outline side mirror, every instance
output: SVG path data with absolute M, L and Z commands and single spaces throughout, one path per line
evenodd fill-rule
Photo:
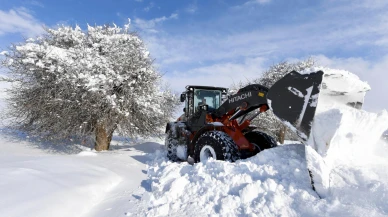
M 187 94 L 182 93 L 180 96 L 180 101 L 183 102 L 185 101 L 186 95 Z
M 183 112 L 186 113 L 186 108 L 183 108 Z

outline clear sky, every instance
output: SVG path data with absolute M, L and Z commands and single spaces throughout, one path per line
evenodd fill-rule
M 372 89 L 367 95 L 364 109 L 375 111 L 388 108 L 388 28 L 388 0 L 228 0 L 114 0 L 110 1 L 88 0 L 0 0 L 0 50 L 6 49 L 9 44 L 19 42 L 24 38 L 34 36 L 43 32 L 42 26 L 54 27 L 59 24 L 78 25 L 83 29 L 87 25 L 111 23 L 122 25 L 131 20 L 132 28 L 137 31 L 146 43 L 160 71 L 175 90 L 182 91 L 185 84 L 199 84 L 228 87 L 234 82 L 259 77 L 260 73 L 271 65 L 284 60 L 292 61 L 304 59 L 310 56 L 315 57 L 320 65 L 349 70 L 371 85 Z

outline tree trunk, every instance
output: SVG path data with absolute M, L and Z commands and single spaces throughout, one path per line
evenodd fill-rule
M 280 125 L 279 136 L 279 142 L 282 144 L 284 144 L 286 130 L 286 126 L 282 125 L 281 127 Z
M 98 151 L 109 150 L 110 143 L 112 139 L 113 133 L 113 131 L 111 132 L 108 131 L 103 123 L 99 124 L 97 124 L 95 132 L 96 139 L 95 142 L 95 150 Z

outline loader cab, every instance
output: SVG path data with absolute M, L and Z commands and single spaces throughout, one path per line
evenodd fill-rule
M 227 88 L 220 87 L 200 86 L 194 86 L 190 85 L 186 87 L 186 91 L 181 94 L 181 102 L 185 102 L 185 106 L 184 111 L 186 117 L 191 117 L 194 113 L 200 109 L 206 108 L 210 112 L 214 111 L 219 108 L 222 103 L 222 100 L 227 93 Z

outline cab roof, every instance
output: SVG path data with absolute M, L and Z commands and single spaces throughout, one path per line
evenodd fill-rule
M 191 85 L 187 85 L 186 88 L 186 90 L 189 90 L 190 88 L 197 89 L 212 90 L 219 90 L 223 91 L 223 90 L 227 91 L 228 89 L 229 88 L 221 87 L 207 86 Z

